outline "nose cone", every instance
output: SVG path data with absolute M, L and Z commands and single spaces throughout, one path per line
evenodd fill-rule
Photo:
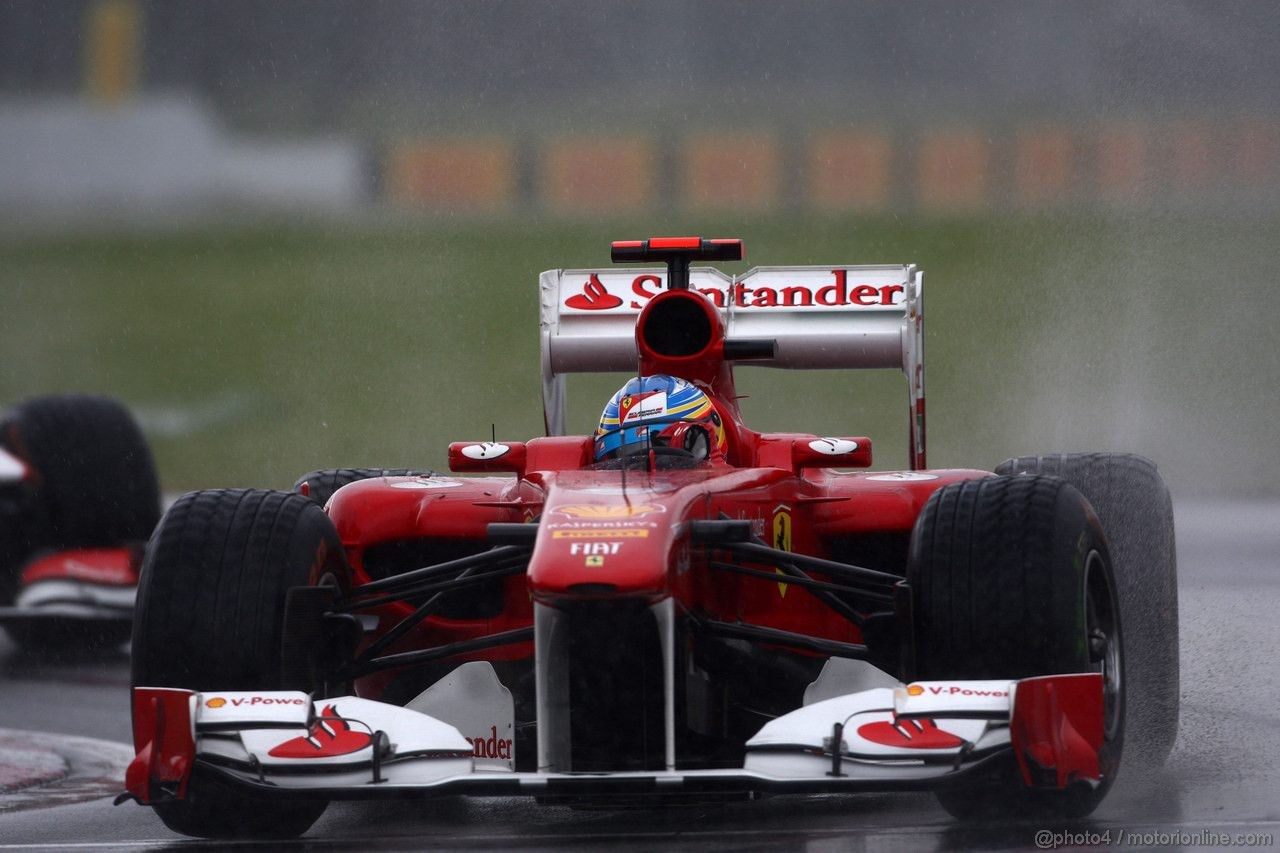
M 675 532 L 682 513 L 671 495 L 662 496 L 639 489 L 617 494 L 600 493 L 605 490 L 552 489 L 545 505 L 541 526 L 527 575 L 534 598 L 549 602 L 563 598 L 638 597 L 656 600 L 668 596 L 671 574 L 679 569 Z

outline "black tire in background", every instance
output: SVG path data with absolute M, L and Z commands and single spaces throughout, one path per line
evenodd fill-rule
M 0 483 L 0 607 L 12 604 L 16 593 L 23 565 L 31 555 L 31 548 L 28 542 L 33 538 L 34 528 L 38 521 L 33 499 L 25 482 Z
M 1086 500 L 1065 481 L 1046 477 L 992 477 L 952 484 L 936 491 L 924 508 L 913 531 L 907 576 L 914 594 L 916 679 L 1017 679 L 1054 674 L 1102 671 L 1107 735 L 1100 756 L 1103 780 L 1095 789 L 1081 783 L 1061 791 L 1026 788 L 1014 763 L 983 783 L 937 792 L 940 803 L 957 818 L 982 818 L 1015 815 L 1076 818 L 1090 813 L 1105 795 L 1118 773 L 1125 733 L 1125 688 L 1121 629 L 1108 548 L 1103 530 Z
M 40 548 L 101 547 L 148 540 L 160 516 L 160 492 L 154 464 L 146 439 L 129 411 L 120 403 L 107 397 L 87 395 L 59 395 L 31 399 L 19 405 L 0 423 L 0 444 L 23 460 L 36 474 L 31 488 L 44 515 L 40 540 L 29 543 L 33 551 Z
M 148 539 L 160 516 L 160 491 L 154 463 L 147 441 L 127 408 L 109 397 L 89 395 L 56 395 L 30 399 L 16 406 L 0 422 L 0 445 L 23 461 L 35 475 L 10 498 L 16 505 L 7 509 L 0 525 L 0 603 L 11 603 L 23 565 L 41 551 L 140 544 Z M 6 631 L 24 648 L 46 650 L 72 645 L 107 648 L 128 640 L 128 625 L 117 622 L 48 620 L 10 623 Z
M 1110 545 L 1124 626 L 1130 696 L 1127 759 L 1146 766 L 1163 764 L 1173 747 L 1178 729 L 1180 682 L 1177 576 L 1174 522 L 1170 494 L 1154 463 L 1138 455 L 1113 453 L 1037 455 L 1006 460 L 995 469 L 998 474 L 1048 475 L 1062 478 L 1084 494 L 1100 518 Z
M 323 507 L 338 489 L 353 482 L 378 477 L 405 476 L 418 476 L 427 477 L 434 476 L 435 471 L 414 469 L 346 468 L 335 468 L 331 469 L 321 469 L 307 473 L 298 479 L 292 490 L 296 493 L 304 495 Z
M 211 490 L 184 495 L 166 513 L 151 540 L 143 566 L 133 633 L 132 686 L 175 687 L 196 690 L 274 690 L 296 681 L 296 674 L 284 672 L 282 649 L 283 620 L 287 593 L 290 587 L 347 582 L 345 556 L 333 524 L 318 506 L 301 495 L 263 490 Z M 156 811 L 168 827 L 186 835 L 214 838 L 261 836 L 290 837 L 304 833 L 327 807 L 322 800 L 265 805 L 239 793 L 204 782 L 197 774 L 185 800 L 155 805 Z

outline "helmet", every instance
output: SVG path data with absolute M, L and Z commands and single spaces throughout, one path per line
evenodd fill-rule
M 667 375 L 658 374 L 631 379 L 613 396 L 604 409 L 595 438 L 595 461 L 601 461 L 627 455 L 651 447 L 670 447 L 688 451 L 697 459 L 723 457 L 726 440 L 723 422 L 715 406 L 703 391 L 685 380 Z

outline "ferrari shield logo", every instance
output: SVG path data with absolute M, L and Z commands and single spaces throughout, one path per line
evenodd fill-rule
M 772 546 L 776 549 L 790 552 L 792 548 L 792 519 L 789 505 L 779 505 L 774 510 L 772 522 Z M 778 586 L 781 596 L 785 598 L 789 584 L 779 582 Z M 775 568 L 775 572 L 779 575 L 785 576 L 785 572 L 780 568 Z

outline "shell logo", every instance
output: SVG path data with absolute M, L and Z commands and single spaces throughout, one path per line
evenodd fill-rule
M 205 706 L 212 709 L 217 709 L 225 706 L 228 701 L 223 698 L 217 696 L 206 701 Z
M 639 505 L 573 505 L 557 507 L 555 512 L 574 518 L 597 519 L 614 519 L 645 515 L 662 511 L 662 506 L 643 504 Z
M 919 685 L 913 684 L 907 687 L 907 694 L 910 696 L 918 696 L 924 694 L 924 688 Z

